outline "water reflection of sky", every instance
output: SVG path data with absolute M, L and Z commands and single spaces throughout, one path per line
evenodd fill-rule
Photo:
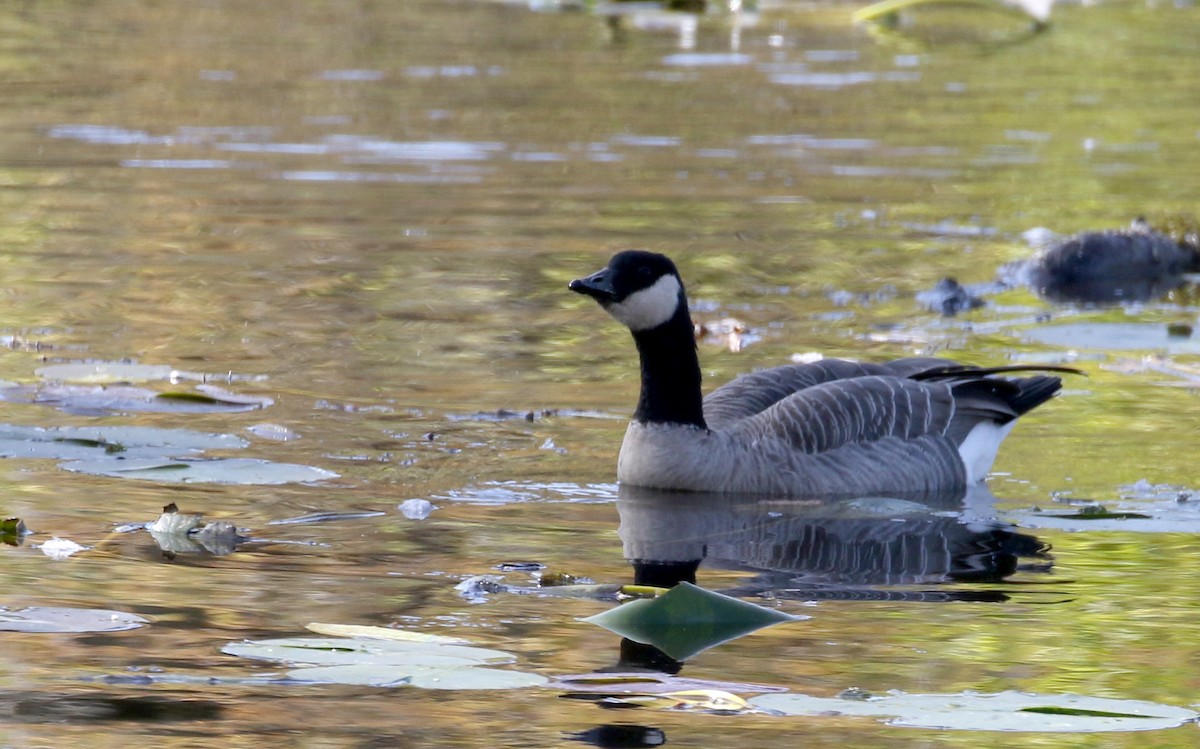
M 645 152 L 671 150 L 686 158 L 735 160 L 746 154 L 791 159 L 808 171 L 848 177 L 871 178 L 901 176 L 925 179 L 943 179 L 959 174 L 956 168 L 832 163 L 811 158 L 816 153 L 850 153 L 879 156 L 888 160 L 955 157 L 959 149 L 938 145 L 892 147 L 875 139 L 823 137 L 805 133 L 756 134 L 722 146 L 696 145 L 681 136 L 646 133 L 615 133 L 608 140 L 550 146 L 526 142 L 516 145 L 501 141 L 441 140 L 398 141 L 349 133 L 322 134 L 311 141 L 274 140 L 278 130 L 265 127 L 184 127 L 166 135 L 111 126 L 63 124 L 46 129 L 47 137 L 99 146 L 162 148 L 164 153 L 174 149 L 189 148 L 238 155 L 237 159 L 179 156 L 126 158 L 118 162 L 126 168 L 262 170 L 279 179 L 318 181 L 479 183 L 493 170 L 477 163 L 503 161 L 552 165 L 566 162 L 617 163 Z M 277 164 L 251 161 L 254 156 L 287 157 L 328 157 L 345 166 L 371 166 L 401 165 L 426 168 L 425 174 L 370 172 L 341 168 L 311 168 L 277 169 Z M 1037 157 L 1016 146 L 995 146 L 979 163 L 1026 162 Z M 456 164 L 453 173 L 443 169 L 446 164 Z M 341 119 L 332 118 L 331 125 L 342 125 Z

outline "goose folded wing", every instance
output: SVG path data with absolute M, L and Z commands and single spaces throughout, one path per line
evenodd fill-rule
M 811 454 L 822 453 L 848 445 L 881 440 L 892 437 L 909 440 L 927 436 L 944 437 L 955 414 L 955 399 L 950 385 L 939 382 L 921 382 L 893 376 L 870 375 L 826 382 L 796 392 L 780 400 L 761 412 L 732 424 L 727 430 L 743 434 L 744 438 L 783 440 L 794 449 Z
M 878 364 L 829 359 L 803 364 L 785 365 L 744 374 L 716 389 L 704 399 L 704 416 L 710 428 L 719 430 L 731 427 L 738 421 L 762 412 L 780 401 L 808 388 L 831 382 L 873 375 L 892 375 L 898 377 L 906 377 L 960 367 L 955 362 L 945 359 L 914 357 Z

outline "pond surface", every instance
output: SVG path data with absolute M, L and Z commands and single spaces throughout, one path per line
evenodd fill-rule
M 1200 202 L 1198 13 L 1192 2 L 1061 5 L 1042 34 L 1001 13 L 917 17 L 913 27 L 888 35 L 852 25 L 849 3 L 765 2 L 744 15 L 560 12 L 550 3 L 120 3 L 19 3 L 0 20 L 0 258 L 4 272 L 0 516 L 19 517 L 34 534 L 0 547 L 1 619 L 30 607 L 104 610 L 100 623 L 66 612 L 39 614 L 85 632 L 0 631 L 0 745 L 7 746 L 548 746 L 796 746 L 1195 746 L 1195 725 L 1142 733 L 987 733 L 889 725 L 880 717 L 610 708 L 544 687 L 451 690 L 279 682 L 289 666 L 238 655 L 241 641 L 311 636 L 309 622 L 382 626 L 450 637 L 510 655 L 500 668 L 547 678 L 635 666 L 646 653 L 582 619 L 613 608 L 611 599 L 530 594 L 541 574 L 614 585 L 634 580 L 628 557 L 699 566 L 698 584 L 806 618 L 774 626 L 687 657 L 681 677 L 764 686 L 830 699 L 853 687 L 867 692 L 1072 694 L 1185 708 L 1197 702 L 1200 610 L 1196 453 L 1200 362 L 1188 337 L 1198 311 L 1186 289 L 1154 302 L 1102 310 L 1047 304 L 1023 289 L 1001 292 L 980 309 L 943 319 L 914 299 L 946 276 L 978 284 L 1032 251 L 1022 235 L 1038 227 L 1066 233 L 1191 214 Z M 1005 443 L 986 497 L 839 505 L 708 501 L 683 509 L 642 497 L 618 499 L 614 459 L 638 386 L 629 334 L 565 286 L 627 246 L 671 253 L 689 283 L 708 383 L 813 352 L 871 360 L 928 352 L 976 363 L 1070 363 L 1084 371 Z M 144 530 L 169 504 L 214 524 L 208 541 Z

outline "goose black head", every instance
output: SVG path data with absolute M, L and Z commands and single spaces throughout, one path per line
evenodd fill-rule
M 656 328 L 670 320 L 682 309 L 686 310 L 686 299 L 681 279 L 673 262 L 664 255 L 638 250 L 626 250 L 615 255 L 603 269 L 587 277 L 569 282 L 569 289 L 593 298 L 615 318 L 635 332 Z

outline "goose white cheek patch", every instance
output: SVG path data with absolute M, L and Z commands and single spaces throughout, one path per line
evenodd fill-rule
M 654 328 L 670 320 L 675 314 L 678 306 L 681 287 L 679 280 L 674 275 L 665 275 L 657 280 L 653 285 L 629 295 L 621 302 L 608 305 L 607 310 L 613 317 L 635 332 Z

